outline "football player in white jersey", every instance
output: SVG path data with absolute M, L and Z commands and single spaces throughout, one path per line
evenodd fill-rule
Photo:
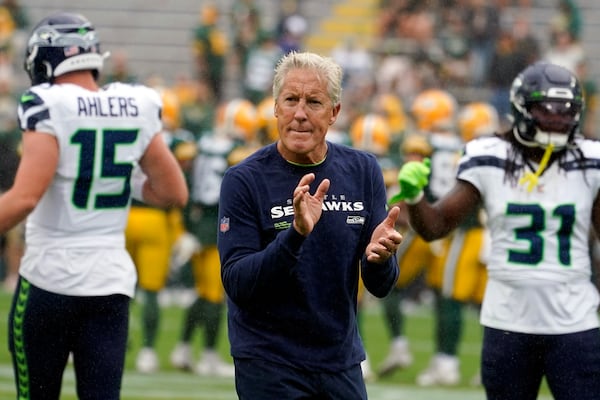
M 9 318 L 9 343 L 16 380 L 17 398 L 54 400 L 60 397 L 62 377 L 70 352 L 73 356 L 78 399 L 119 399 L 127 341 L 130 299 L 134 294 L 136 279 L 135 267 L 125 248 L 124 230 L 132 197 L 163 207 L 183 207 L 189 195 L 182 172 L 161 136 L 161 104 L 159 95 L 148 87 L 116 83 L 100 88 L 97 81 L 105 56 L 100 52 L 98 39 L 93 25 L 82 15 L 61 12 L 42 19 L 35 27 L 28 41 L 25 63 L 32 85 L 20 98 L 18 116 L 23 135 L 23 154 L 13 186 L 0 197 L 0 232 L 4 232 L 26 218 L 26 250 L 20 266 L 20 275 Z
M 590 229 L 600 232 L 600 142 L 585 139 L 579 132 L 579 119 L 584 105 L 581 86 L 574 74 L 558 65 L 540 62 L 525 68 L 513 81 L 511 90 L 512 128 L 504 134 L 470 141 L 460 162 L 455 185 L 451 192 L 432 204 L 423 198 L 422 189 L 426 183 L 429 166 L 421 162 L 406 163 L 399 174 L 400 193 L 409 204 L 411 225 L 428 241 L 448 235 L 472 210 L 481 205 L 486 209 L 491 239 L 491 249 L 488 261 L 488 280 L 481 312 L 481 323 L 484 328 L 481 369 L 487 400 L 536 399 L 543 377 L 556 400 L 600 399 L 600 336 L 598 314 L 599 294 L 591 279 L 591 264 L 588 240 Z

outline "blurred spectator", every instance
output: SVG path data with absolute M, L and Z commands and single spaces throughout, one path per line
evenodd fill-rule
M 14 36 L 16 29 L 16 25 L 13 19 L 9 10 L 5 6 L 0 6 L 0 52 L 7 54 L 10 58 L 12 60 L 14 49 Z
M 496 6 L 500 9 L 510 7 L 517 7 L 521 9 L 526 9 L 531 7 L 534 0 L 495 0 Z
M 113 82 L 134 83 L 138 81 L 137 76 L 131 71 L 127 52 L 123 49 L 118 49 L 112 53 L 108 59 L 109 63 L 109 67 L 101 76 L 102 81 L 105 83 Z
M 367 79 L 373 76 L 374 68 L 374 62 L 373 57 L 367 49 L 359 45 L 355 37 L 349 36 L 339 45 L 332 49 L 331 56 L 342 68 L 344 72 L 343 82 L 343 86 L 346 87 L 354 82 L 359 82 L 364 79 Z
M 245 72 L 243 84 L 244 88 L 244 97 L 249 100 L 255 105 L 258 105 L 263 99 L 271 94 L 274 71 L 277 64 L 283 53 L 277 43 L 275 35 L 270 32 L 262 31 L 258 38 L 257 44 L 250 49 L 245 67 Z
M 559 33 L 565 30 L 569 32 L 574 41 L 578 41 L 581 39 L 582 21 L 580 10 L 574 0 L 559 0 L 557 4 L 557 10 L 556 15 L 552 18 L 550 22 L 552 37 L 554 39 L 554 34 Z
M 528 14 L 521 14 L 517 13 L 513 18 L 511 30 L 516 42 L 516 47 L 522 54 L 524 58 L 524 62 L 527 64 L 531 64 L 539 60 L 541 53 L 539 40 L 535 37 L 531 31 L 531 22 Z
M 19 153 L 21 134 L 16 117 L 18 102 L 14 95 L 12 86 L 13 78 L 11 74 L 0 73 L 0 194 L 11 187 L 15 177 L 20 158 Z M 13 291 L 17 281 L 20 259 L 23 252 L 23 230 L 24 224 L 19 224 L 4 235 L 0 235 L 0 271 L 2 275 L 4 289 L 9 292 Z
M 380 93 L 392 93 L 400 98 L 406 103 L 410 103 L 412 99 L 422 88 L 419 72 L 415 66 L 414 60 L 409 56 L 405 55 L 385 54 L 376 65 L 375 77 L 377 84 L 377 91 Z
M 308 22 L 306 18 L 298 12 L 298 0 L 285 0 L 281 2 L 281 15 L 278 22 L 276 32 L 279 44 L 284 54 L 286 54 L 292 51 L 301 51 L 303 47 L 303 40 L 308 28 Z
M 234 2 L 231 17 L 233 32 L 233 38 L 234 56 L 236 64 L 243 67 L 247 61 L 248 52 L 256 43 L 262 28 L 261 11 L 254 0 L 240 0 Z
M 491 97 L 489 101 L 496 109 L 500 118 L 501 131 L 510 124 L 508 117 L 511 111 L 510 104 L 510 88 L 515 77 L 526 66 L 528 61 L 525 56 L 519 49 L 511 30 L 505 28 L 500 34 L 491 60 L 487 83 L 490 87 L 492 91 Z
M 398 37 L 397 33 L 399 29 L 399 24 L 402 19 L 402 15 L 409 12 L 409 1 L 405 0 L 383 0 L 381 6 L 377 26 L 379 30 L 379 36 L 384 39 Z
M 554 40 L 553 42 L 544 56 L 545 60 L 552 63 L 557 64 L 566 68 L 573 72 L 576 72 L 576 66 L 584 59 L 584 51 L 583 47 L 579 41 L 575 40 L 570 31 L 566 29 L 554 32 Z
M 21 133 L 17 123 L 16 114 L 18 103 L 13 92 L 12 81 L 12 75 L 0 74 L 0 193 L 11 187 L 15 176 L 19 161 L 19 149 L 21 137 Z
M 463 85 L 468 83 L 471 74 L 470 59 L 471 53 L 469 32 L 465 21 L 466 17 L 463 7 L 448 7 L 443 14 L 442 25 L 438 35 L 440 39 L 440 44 L 444 53 L 445 58 L 441 66 L 442 79 L 449 84 L 456 84 Z
M 409 51 L 412 58 L 419 75 L 420 82 L 425 86 L 436 86 L 441 84 L 439 79 L 440 75 L 440 68 L 444 61 L 445 56 L 438 37 L 437 26 L 438 16 L 435 8 L 430 6 L 429 3 L 419 1 L 411 0 L 407 6 L 406 12 L 401 15 L 401 19 L 398 22 L 398 37 L 404 38 L 408 38 L 409 41 L 403 38 L 402 51 Z
M 20 4 L 19 0 L 3 0 L 0 4 L 0 6 L 6 8 L 9 12 L 15 25 L 15 29 L 23 31 L 27 31 L 30 26 L 30 21 L 29 16 L 26 9 Z
M 190 86 L 192 90 L 192 96 L 191 101 L 183 101 L 181 113 L 182 121 L 182 128 L 192 132 L 195 138 L 198 139 L 207 132 L 211 131 L 213 123 L 216 106 L 216 101 L 210 85 L 206 81 L 199 80 L 190 82 Z
M 596 81 L 590 78 L 588 68 L 588 61 L 586 58 L 582 58 L 579 62 L 576 67 L 575 73 L 580 81 L 583 89 L 585 105 L 582 112 L 579 125 L 582 133 L 585 137 L 592 139 L 600 139 L 600 136 L 596 129 L 598 116 L 599 96 L 598 89 Z
M 500 30 L 500 25 L 499 10 L 490 4 L 489 0 L 470 0 L 466 14 L 467 27 L 471 45 L 471 52 L 472 60 L 471 62 L 472 84 L 477 85 L 481 85 L 486 81 L 494 49 Z
M 226 60 L 229 44 L 226 34 L 217 24 L 219 16 L 219 11 L 216 5 L 212 4 L 206 4 L 201 8 L 200 21 L 194 32 L 194 52 L 196 63 L 196 71 L 198 79 L 206 80 L 211 87 L 217 100 L 222 97 Z
M 434 9 L 424 2 L 412 0 L 407 2 L 404 6 L 399 7 L 399 12 L 397 16 L 395 36 L 410 38 L 421 44 L 431 41 L 435 37 L 436 21 L 436 15 Z
M 430 54 L 439 53 L 439 46 L 437 42 L 437 36 L 436 27 L 437 17 L 434 9 L 424 2 L 413 2 L 410 13 L 405 15 L 400 22 L 400 30 L 405 32 L 407 36 L 414 39 L 420 48 Z
M 17 49 L 21 49 L 25 47 L 26 42 L 30 26 L 30 19 L 26 8 L 22 6 L 18 0 L 1 0 L 0 7 L 5 8 L 9 13 L 14 24 L 14 31 L 12 35 L 12 40 L 13 48 Z M 21 61 L 20 57 L 15 57 L 14 62 L 18 63 L 19 69 Z

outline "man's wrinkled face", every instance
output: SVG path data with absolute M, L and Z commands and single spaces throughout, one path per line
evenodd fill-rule
M 339 105 L 333 105 L 327 90 L 327 82 L 319 76 L 317 72 L 309 69 L 296 69 L 288 71 L 275 105 L 275 111 L 280 139 L 279 150 L 287 160 L 301 162 L 318 162 L 312 158 L 325 155 L 326 148 L 325 137 L 330 125 L 334 124 L 340 109 Z

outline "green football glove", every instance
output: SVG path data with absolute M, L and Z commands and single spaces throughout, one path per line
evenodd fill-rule
M 425 158 L 422 162 L 418 161 L 410 161 L 403 165 L 398 174 L 398 180 L 400 188 L 400 192 L 394 196 L 389 200 L 389 205 L 404 201 L 409 204 L 415 204 L 420 200 L 423 194 L 423 189 L 427 184 L 429 180 L 430 168 L 430 158 Z

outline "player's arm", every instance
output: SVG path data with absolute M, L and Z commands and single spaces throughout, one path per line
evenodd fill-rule
M 600 193 L 598 193 L 594 201 L 592 208 L 592 220 L 593 232 L 590 232 L 590 240 L 591 246 L 598 246 L 598 238 L 600 238 Z M 600 289 L 600 261 L 598 257 L 598 252 L 596 247 L 594 247 L 592 252 L 592 275 L 595 286 Z
M 430 160 L 427 158 L 422 161 L 410 161 L 404 164 L 399 172 L 398 177 L 400 192 L 389 200 L 392 204 L 403 200 L 408 207 L 410 223 L 414 230 L 426 240 L 431 241 L 445 236 L 458 226 L 478 205 L 481 199 L 479 192 L 473 185 L 465 181 L 457 180 L 453 189 L 434 204 L 429 204 L 424 195 L 424 189 L 428 184 L 430 172 Z
M 430 241 L 438 239 L 447 235 L 459 225 L 471 213 L 477 208 L 481 200 L 479 192 L 473 185 L 465 181 L 458 180 L 453 189 L 435 203 L 430 204 L 423 197 L 416 204 L 408 204 L 408 209 L 411 225 L 425 240 Z
M 33 210 L 40 200 L 50 184 L 55 174 L 59 158 L 58 142 L 54 136 L 46 133 L 31 131 L 24 131 L 22 142 L 23 149 L 21 159 L 13 185 L 4 195 L 0 196 L 0 234 L 5 232 L 26 218 Z
M 143 201 L 151 205 L 159 207 L 184 207 L 188 200 L 188 190 L 183 172 L 174 156 L 164 141 L 160 134 L 156 134 L 153 138 L 140 161 L 140 166 L 147 178 L 143 181 L 141 191 Z

